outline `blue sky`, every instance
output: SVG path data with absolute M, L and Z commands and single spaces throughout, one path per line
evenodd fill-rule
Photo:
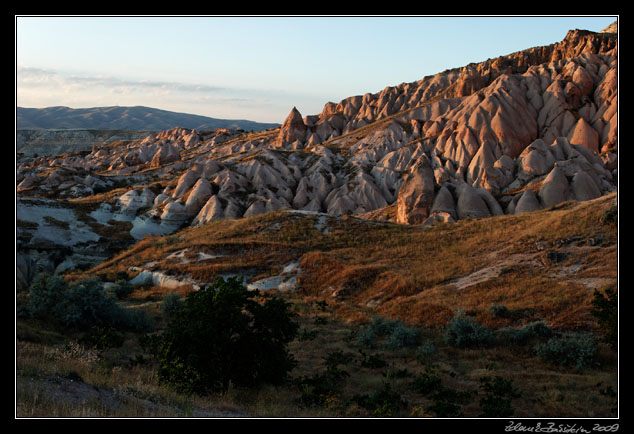
M 83 16 L 16 16 L 16 104 L 22 107 L 44 107 L 62 105 L 77 108 L 118 105 L 123 106 L 143 105 L 163 109 L 227 119 L 246 119 L 263 122 L 282 122 L 294 105 L 304 115 L 319 113 L 327 101 L 338 102 L 346 97 L 378 92 L 386 87 L 419 80 L 425 76 L 528 48 L 560 42 L 569 29 L 601 30 L 616 20 L 616 16 L 562 16 L 364 17 L 269 17 Z

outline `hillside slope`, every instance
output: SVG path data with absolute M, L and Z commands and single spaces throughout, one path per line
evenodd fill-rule
M 587 202 L 567 202 L 550 210 L 438 225 L 425 229 L 416 226 L 370 221 L 353 217 L 291 211 L 279 211 L 238 220 L 225 220 L 183 230 L 174 235 L 149 237 L 88 271 L 72 274 L 73 279 L 97 275 L 107 281 L 126 274 L 132 283 L 157 294 L 173 291 L 186 291 L 206 285 L 217 277 L 239 276 L 252 288 L 295 292 L 307 299 L 327 301 L 342 317 L 352 321 L 366 321 L 375 315 L 402 319 L 410 323 L 432 328 L 444 326 L 459 308 L 493 326 L 513 325 L 540 320 L 559 328 L 592 330 L 593 322 L 589 313 L 593 290 L 617 284 L 617 227 L 607 216 L 616 206 L 616 196 L 612 194 Z M 491 318 L 488 309 L 497 302 L 519 314 L 505 319 Z
M 22 199 L 46 198 L 75 214 L 78 210 L 86 225 L 100 234 L 92 246 L 83 242 L 82 249 L 95 251 L 109 237 L 132 242 L 148 235 L 172 233 L 180 229 L 224 219 L 236 219 L 286 209 L 340 216 L 351 214 L 409 224 L 422 225 L 524 213 L 549 208 L 568 201 L 587 201 L 616 192 L 618 171 L 617 146 L 617 34 L 573 30 L 559 43 L 514 53 L 383 90 L 379 93 L 347 98 L 338 104 L 327 103 L 320 115 L 302 117 L 294 108 L 280 128 L 250 133 L 227 129 L 203 131 L 179 128 L 154 133 L 140 139 L 93 147 L 90 152 L 20 160 L 16 170 L 17 194 Z M 46 236 L 52 224 L 33 211 L 34 202 L 19 200 L 18 205 L 18 251 L 39 264 L 44 246 L 54 249 L 55 236 Z M 44 267 L 53 270 L 65 261 L 61 258 Z M 30 240 L 34 237 L 47 242 L 36 246 Z M 34 263 L 27 270 L 40 269 Z
M 160 131 L 177 127 L 201 130 L 208 130 L 220 128 L 241 129 L 248 131 L 258 131 L 279 126 L 279 124 L 271 123 L 262 123 L 246 120 L 229 120 L 163 110 L 143 106 L 127 107 L 116 106 L 75 109 L 67 107 L 58 106 L 43 108 L 17 108 L 17 129 L 81 129 L 116 130 L 151 131 Z

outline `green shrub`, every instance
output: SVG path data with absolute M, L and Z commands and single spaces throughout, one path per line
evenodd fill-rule
M 414 327 L 408 327 L 403 321 L 396 321 L 391 331 L 386 338 L 383 344 L 385 348 L 393 350 L 403 348 L 416 346 L 420 339 L 421 334 L 420 330 Z
M 374 317 L 370 323 L 361 328 L 358 334 L 357 339 L 357 343 L 362 346 L 368 348 L 374 348 L 378 340 L 388 332 L 386 324 L 389 321 L 380 317 Z
M 338 350 L 338 352 L 329 353 L 325 358 L 326 370 L 322 373 L 315 374 L 310 376 L 296 378 L 294 382 L 296 386 L 298 386 L 302 393 L 298 403 L 303 406 L 310 406 L 323 405 L 328 397 L 334 396 L 338 393 L 346 378 L 350 376 L 348 372 L 338 367 L 338 365 L 347 363 L 351 361 L 351 357 Z
M 94 327 L 85 334 L 80 341 L 80 343 L 87 344 L 99 349 L 114 348 L 118 348 L 122 346 L 125 340 L 124 335 L 120 333 L 116 330 L 110 327 Z
M 380 346 L 387 349 L 394 350 L 406 347 L 411 347 L 417 345 L 420 339 L 421 333 L 420 329 L 407 326 L 403 321 L 399 320 L 394 321 L 379 317 L 374 317 L 372 321 L 361 329 L 357 338 L 357 343 L 366 348 L 376 348 Z
M 500 318 L 509 318 L 510 316 L 510 312 L 506 306 L 495 304 L 497 305 L 492 305 L 489 309 L 489 313 L 494 316 Z
M 508 344 L 519 345 L 523 345 L 536 338 L 542 338 L 551 337 L 553 334 L 552 330 L 543 322 L 540 321 L 531 323 L 519 329 L 511 328 L 503 329 L 498 332 L 502 340 L 506 341 Z
M 180 295 L 173 292 L 171 292 L 164 297 L 162 302 L 161 309 L 162 313 L 168 317 L 175 315 L 178 310 L 182 307 L 183 303 Z
M 491 329 L 478 323 L 472 318 L 465 316 L 460 310 L 452 319 L 445 330 L 445 340 L 447 344 L 460 348 L 488 346 L 495 342 L 495 334 Z
M 35 318 L 48 319 L 54 320 L 59 314 L 58 312 L 61 305 L 68 286 L 67 282 L 60 276 L 56 275 L 51 276 L 47 275 L 40 275 L 34 281 L 29 288 L 29 294 L 28 301 L 24 310 L 27 315 Z
M 252 387 L 264 384 L 282 384 L 297 363 L 285 346 L 296 337 L 298 326 L 293 320 L 294 315 L 289 310 L 289 305 L 280 298 L 249 290 L 235 278 L 224 279 L 218 278 L 212 285 L 189 293 L 182 306 L 169 321 L 164 332 L 149 339 L 149 351 L 159 362 L 158 376 L 161 383 L 169 385 L 179 391 L 203 394 L 227 390 L 230 384 L 240 387 Z
M 536 353 L 544 362 L 560 365 L 571 366 L 579 368 L 588 367 L 594 365 L 598 349 L 597 343 L 592 336 L 587 335 L 578 334 L 564 337 L 552 338 L 545 343 L 537 345 L 535 348 Z
M 418 347 L 415 354 L 416 358 L 419 362 L 423 362 L 436 353 L 436 348 L 434 342 L 428 339 L 422 342 Z
M 371 416 L 376 417 L 390 417 L 397 416 L 401 410 L 405 408 L 408 404 L 397 391 L 393 390 L 391 383 L 389 381 L 385 381 L 382 388 L 373 392 L 370 394 L 356 394 L 350 400 L 370 412 Z
M 124 318 L 121 314 L 120 309 L 116 302 L 114 297 L 108 296 L 104 291 L 100 282 L 94 279 L 79 282 L 67 287 L 60 302 L 57 305 L 58 316 L 62 323 L 70 327 L 77 328 L 86 328 L 94 325 L 99 326 L 104 326 L 111 325 L 116 327 L 123 326 Z
M 593 306 L 592 314 L 597 320 L 601 331 L 603 335 L 603 340 L 615 349 L 618 347 L 618 299 L 616 290 L 612 288 L 605 289 L 605 295 L 596 289 L 594 292 L 594 297 L 592 302 Z
M 29 299 L 25 309 L 29 316 L 58 322 L 67 327 L 77 329 L 89 329 L 93 327 L 107 327 L 147 332 L 152 329 L 153 323 L 151 319 L 143 310 L 122 308 L 117 302 L 116 298 L 104 291 L 102 283 L 97 278 L 87 279 L 69 285 L 61 276 L 54 276 L 42 275 L 29 287 Z
M 438 417 L 462 417 L 461 407 L 470 404 L 473 398 L 474 392 L 470 390 L 460 391 L 449 388 L 443 385 L 442 380 L 438 374 L 438 369 L 436 365 L 427 367 L 424 373 L 418 375 L 410 384 L 410 388 L 414 391 L 421 394 L 431 400 L 431 404 L 427 408 L 431 411 Z
M 486 395 L 479 400 L 480 407 L 482 411 L 481 417 L 501 418 L 513 416 L 514 410 L 511 404 L 513 398 L 518 398 L 522 395 L 514 385 L 513 380 L 506 380 L 501 377 L 497 376 L 495 378 L 485 377 L 480 379 L 480 388 Z
M 120 300 L 125 298 L 129 295 L 134 291 L 134 287 L 128 282 L 124 280 L 119 280 L 113 284 L 110 290 L 115 296 L 116 298 Z
M 362 358 L 360 363 L 362 367 L 373 369 L 377 369 L 385 367 L 389 364 L 378 354 L 374 354 L 367 356 L 365 352 L 361 350 L 359 350 Z
M 411 388 L 416 392 L 426 396 L 437 390 L 439 390 L 442 385 L 442 381 L 440 377 L 433 371 L 429 372 L 426 370 L 425 372 L 420 374 L 414 379 L 410 385 Z
M 617 205 L 613 205 L 605 211 L 604 212 L 602 216 L 601 220 L 603 224 L 607 225 L 612 223 L 616 225 L 618 221 L 618 207 Z

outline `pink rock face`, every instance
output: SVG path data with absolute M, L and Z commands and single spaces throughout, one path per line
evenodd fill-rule
M 282 125 L 278 138 L 279 142 L 283 145 L 292 143 L 296 141 L 304 142 L 305 141 L 307 128 L 299 111 L 294 106 L 293 108 Z
M 179 151 L 176 147 L 169 143 L 165 143 L 154 156 L 150 163 L 150 167 L 155 168 L 162 166 L 162 165 L 181 160 L 181 156 Z
M 586 148 L 597 154 L 599 153 L 599 134 L 584 118 L 580 118 L 568 137 L 570 143 L 584 146 Z
M 399 222 L 408 224 L 476 218 L 547 208 L 567 200 L 587 200 L 614 190 L 618 166 L 617 60 L 616 37 L 572 30 L 561 43 L 525 50 L 362 95 L 326 103 L 320 113 L 304 116 L 294 107 L 279 129 L 253 135 L 227 130 L 197 132 L 180 128 L 150 134 L 146 139 L 91 151 L 90 155 L 34 159 L 16 169 L 16 188 L 25 195 L 40 191 L 52 196 L 86 185 L 86 175 L 93 174 L 101 184 L 108 183 L 111 175 L 130 176 L 130 188 L 140 191 L 141 181 L 159 193 L 146 208 L 167 222 L 193 221 L 196 225 L 219 218 L 239 218 L 286 207 L 335 214 L 372 212 L 387 206 Z M 139 198 L 133 193 L 122 199 L 136 205 Z M 68 173 L 54 172 L 57 168 L 73 168 Z
M 434 197 L 434 176 L 431 167 L 427 164 L 422 163 L 405 182 L 399 191 L 397 202 L 397 220 L 400 223 L 413 224 L 421 224 L 428 218 Z
M 567 201 L 569 197 L 569 184 L 565 175 L 559 167 L 554 167 L 553 169 L 545 179 L 538 193 L 539 198 L 544 206 L 548 207 Z
M 185 208 L 188 214 L 192 215 L 196 215 L 205 204 L 212 195 L 212 190 L 210 185 L 208 181 L 204 178 L 200 178 L 196 183 L 190 192 L 185 204 Z
M 577 66 L 572 76 L 572 81 L 577 87 L 582 95 L 589 95 L 592 91 L 594 87 L 594 82 L 592 78 L 585 68 L 580 66 Z

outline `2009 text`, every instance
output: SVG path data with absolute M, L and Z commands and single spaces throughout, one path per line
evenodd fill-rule
M 602 432 L 606 433 L 611 432 L 617 432 L 619 429 L 619 423 L 608 425 L 594 424 L 591 428 L 578 424 L 558 424 L 551 422 L 543 424 L 539 422 L 532 426 L 528 426 L 518 422 L 509 421 L 509 425 L 505 427 L 505 432 L 520 432 L 543 433 L 555 433 L 578 434 L 589 434 L 595 432 Z

